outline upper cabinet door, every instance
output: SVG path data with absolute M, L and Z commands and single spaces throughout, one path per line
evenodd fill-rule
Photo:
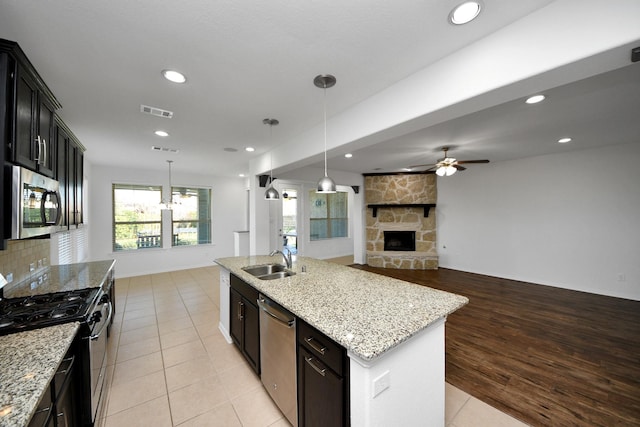
M 16 88 L 15 109 L 16 115 L 15 136 L 10 146 L 14 162 L 33 170 L 36 170 L 36 152 L 35 154 L 36 139 L 34 118 L 37 111 L 37 88 L 35 83 L 25 72 L 24 74 L 19 68 L 16 77 Z
M 16 119 L 15 136 L 13 142 L 10 146 L 13 162 L 51 178 L 55 178 L 56 172 L 56 157 L 54 127 L 54 117 L 55 109 L 54 104 L 40 88 L 32 76 L 19 65 L 16 71 L 15 115 Z
M 11 147 L 13 154 L 13 162 L 52 178 L 55 178 L 56 160 L 54 129 L 54 118 L 55 108 L 47 96 L 39 90 L 38 86 L 31 76 L 18 65 L 16 79 L 16 103 L 15 107 L 16 117 L 15 138 Z
M 40 94 L 38 100 L 38 117 L 37 121 L 38 127 L 38 137 L 36 138 L 40 145 L 36 149 L 36 156 L 37 168 L 40 173 L 54 179 L 56 175 L 56 141 L 54 131 L 54 116 L 55 110 L 50 101 L 44 95 Z

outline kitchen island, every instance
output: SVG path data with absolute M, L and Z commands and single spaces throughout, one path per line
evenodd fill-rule
M 242 267 L 273 263 L 282 263 L 282 257 L 251 256 L 216 259 L 222 268 L 220 290 L 220 329 L 229 342 L 229 276 L 234 274 L 259 292 L 278 303 L 346 349 L 349 358 L 350 378 L 350 421 L 352 426 L 418 425 L 433 426 L 444 426 L 444 324 L 447 316 L 467 303 L 468 298 L 364 271 L 307 257 L 297 257 L 291 269 L 295 275 L 275 280 L 261 280 L 244 271 Z

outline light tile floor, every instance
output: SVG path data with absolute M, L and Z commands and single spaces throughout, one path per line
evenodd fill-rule
M 110 338 L 107 407 L 101 424 L 107 427 L 142 426 L 221 427 L 288 427 L 288 423 L 263 388 L 259 379 L 250 369 L 234 346 L 227 343 L 218 329 L 219 309 L 219 271 L 216 266 L 120 279 L 116 281 L 116 315 Z M 484 403 L 447 383 L 446 388 L 446 427 L 525 427 L 526 425 Z

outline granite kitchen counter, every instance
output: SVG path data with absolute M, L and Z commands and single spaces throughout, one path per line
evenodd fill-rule
M 80 289 L 100 287 L 115 264 L 115 260 L 106 260 L 102 261 L 85 262 L 81 263 L 50 266 L 34 275 L 30 279 L 20 282 L 13 286 L 9 285 L 5 286 L 4 291 L 4 297 L 9 298 L 24 297 L 32 295 L 53 293 Z
M 67 352 L 79 328 L 79 323 L 69 323 L 40 329 L 0 336 L 0 425 L 4 427 L 22 427 L 27 425 L 63 358 Z
M 349 353 L 365 361 L 372 361 L 468 303 L 466 297 L 337 264 L 306 257 L 297 257 L 292 267 L 295 275 L 275 280 L 261 280 L 242 270 L 245 266 L 275 263 L 282 263 L 282 256 L 252 256 L 248 257 L 233 257 L 217 259 L 217 263 L 313 326 L 347 349 Z M 306 272 L 301 272 L 304 265 Z

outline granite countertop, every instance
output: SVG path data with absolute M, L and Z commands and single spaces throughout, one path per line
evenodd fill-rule
M 79 328 L 79 324 L 75 322 L 12 334 L 0 336 L 0 425 L 4 427 L 22 427 L 28 424 L 58 367 L 69 348 Z
M 282 279 L 272 280 L 261 280 L 243 271 L 244 266 L 283 262 L 282 257 L 251 256 L 247 257 L 233 257 L 217 259 L 217 263 L 251 285 L 260 292 L 278 303 L 346 348 L 349 353 L 367 361 L 373 360 L 468 303 L 466 297 L 337 264 L 306 257 L 296 257 L 292 269 L 297 274 Z M 302 273 L 302 266 L 306 266 L 306 272 Z
M 4 298 L 10 298 L 23 297 L 40 294 L 44 294 L 88 288 L 100 287 L 115 264 L 115 260 L 105 260 L 101 261 L 85 262 L 81 263 L 50 266 L 30 278 L 12 286 L 5 286 L 4 291 Z

